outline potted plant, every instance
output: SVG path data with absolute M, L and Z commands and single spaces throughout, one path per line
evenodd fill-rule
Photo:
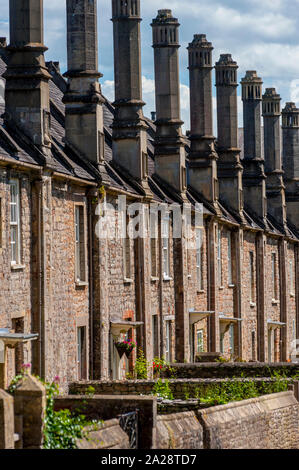
M 136 348 L 137 344 L 135 341 L 131 340 L 123 342 L 126 344 L 126 348 L 125 353 L 127 357 L 128 358 L 129 358 L 133 350 Z
M 125 353 L 128 359 L 129 357 L 132 352 L 134 348 L 136 348 L 137 343 L 135 341 L 129 340 L 122 340 L 124 341 L 119 341 L 115 343 L 116 348 L 121 359 Z

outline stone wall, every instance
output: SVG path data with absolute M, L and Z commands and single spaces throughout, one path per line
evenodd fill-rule
M 208 363 L 204 364 L 200 363 L 196 364 L 180 364 L 176 363 L 171 365 L 171 372 L 167 371 L 163 374 L 166 377 L 175 375 L 178 378 L 223 378 L 246 377 L 258 377 L 260 378 L 273 376 L 275 372 L 281 374 L 285 373 L 289 378 L 299 373 L 299 364 L 291 363 L 278 363 L 274 364 L 254 363 Z
M 203 449 L 203 432 L 202 427 L 197 418 L 195 412 L 190 411 L 188 412 L 171 414 L 167 415 L 161 415 L 157 417 L 157 432 L 156 449 Z
M 83 395 L 56 397 L 54 406 L 56 411 L 67 409 L 82 413 L 87 418 L 93 420 L 108 420 L 116 418 L 120 415 L 134 411 L 138 409 L 139 432 L 138 435 L 139 448 L 144 449 L 150 449 L 155 441 L 157 408 L 156 397 L 124 396 L 107 396 L 103 395 L 99 396 L 89 396 Z
M 88 388 L 92 386 L 95 394 L 99 395 L 122 396 L 145 395 L 152 395 L 157 381 L 152 380 L 146 381 L 121 381 L 109 382 L 102 381 L 81 383 L 79 382 L 71 384 L 70 389 L 70 393 L 76 395 L 83 395 L 88 392 Z M 174 399 L 185 400 L 191 398 L 200 399 L 201 396 L 206 396 L 210 390 L 215 388 L 220 389 L 222 385 L 226 386 L 232 379 L 224 378 L 207 379 L 193 378 L 187 378 L 183 379 L 169 379 L 169 385 Z M 274 383 L 272 378 L 237 378 L 233 380 L 242 383 L 255 382 L 261 394 L 265 394 L 264 383 Z
M 209 449 L 299 449 L 299 406 L 297 401 L 292 392 L 286 392 L 266 396 L 241 402 L 210 408 L 199 412 L 200 420 L 202 424 L 204 432 L 204 448 Z
M 78 449 L 130 449 L 129 438 L 127 434 L 120 427 L 118 419 L 112 419 L 102 423 L 99 430 L 93 430 L 92 428 L 86 429 L 87 434 L 86 438 L 77 441 L 77 445 Z

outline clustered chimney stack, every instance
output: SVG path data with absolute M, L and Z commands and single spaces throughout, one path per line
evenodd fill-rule
M 286 188 L 286 200 L 288 216 L 290 220 L 295 226 L 299 226 L 299 110 L 294 103 L 286 103 L 285 107 L 282 111 L 282 121 L 283 143 L 283 158 L 284 180 Z
M 243 170 L 240 160 L 240 150 L 238 147 L 238 121 L 237 98 L 237 72 L 238 66 L 230 54 L 222 54 L 216 65 L 217 108 L 218 134 L 218 147 L 217 149 L 219 157 L 218 166 L 219 191 L 223 200 L 242 218 L 243 204 L 242 174 Z
M 66 144 L 84 156 L 98 168 L 103 168 L 104 156 L 104 142 L 103 117 L 101 89 L 98 80 L 102 75 L 98 70 L 97 10 L 97 0 L 67 0 L 67 37 L 68 71 L 64 74 L 68 79 L 68 87 L 63 100 L 66 106 L 65 131 Z
M 50 113 L 49 90 L 48 82 L 51 77 L 46 68 L 45 64 L 44 53 L 47 49 L 43 43 L 43 0 L 10 0 L 10 43 L 7 49 L 9 53 L 9 62 L 4 76 L 6 80 L 5 97 L 6 108 L 5 119 L 6 124 L 12 128 L 15 124 L 47 155 L 51 146 L 50 133 Z
M 275 88 L 267 88 L 263 98 L 264 137 L 265 157 L 265 168 L 267 177 L 266 184 L 268 204 L 268 212 L 273 217 L 284 227 L 286 224 L 286 213 L 285 190 L 283 180 L 283 176 L 281 152 L 281 130 L 280 123 L 281 109 L 280 105 L 281 99 L 280 95 L 276 92 Z
M 172 16 L 171 10 L 159 10 L 157 17 L 152 21 L 153 35 L 153 41 L 155 68 L 156 111 L 157 113 L 155 145 L 155 169 L 156 175 L 174 189 L 184 198 L 186 190 L 185 141 L 183 137 L 181 128 L 182 124 L 180 113 L 179 59 L 178 55 L 179 43 L 179 23 L 177 19 Z
M 189 53 L 190 98 L 191 132 L 190 130 L 191 151 L 189 157 L 189 178 L 190 186 L 199 192 L 212 204 L 217 205 L 218 188 L 217 171 L 217 156 L 214 146 L 215 138 L 213 135 L 213 114 L 212 91 L 212 55 L 213 47 L 204 34 L 194 35 L 194 39 L 189 45 L 188 49 Z
M 256 71 L 247 71 L 245 77 L 241 80 L 242 90 L 244 133 L 244 159 L 242 163 L 244 168 L 243 179 L 245 206 L 255 213 L 261 220 L 265 220 L 267 213 L 266 186 L 266 177 L 264 169 L 264 160 L 262 155 L 261 112 L 262 88 L 263 80 L 257 76 Z
M 148 180 L 147 132 L 148 127 L 144 119 L 143 110 L 144 103 L 142 99 L 141 50 L 140 37 L 140 0 L 112 0 L 114 40 L 114 63 L 115 85 L 115 115 L 113 123 L 113 161 L 128 172 L 140 182 L 146 192 L 149 193 Z

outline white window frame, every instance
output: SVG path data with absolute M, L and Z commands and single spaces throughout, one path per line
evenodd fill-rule
M 255 273 L 254 262 L 255 260 L 253 251 L 250 251 L 249 254 L 249 259 L 250 277 L 250 303 L 253 304 L 255 303 Z
M 170 320 L 166 320 L 165 323 L 165 359 L 167 362 L 171 362 L 171 322 Z
M 201 291 L 203 290 L 203 259 L 202 261 L 203 253 L 202 247 L 203 241 L 203 229 L 197 226 L 196 231 L 196 266 L 197 280 L 198 290 Z
M 162 268 L 163 276 L 164 280 L 170 280 L 170 252 L 169 245 L 170 239 L 169 241 L 170 233 L 170 218 L 169 213 L 162 218 L 161 223 L 161 233 L 162 255 Z
M 10 182 L 10 236 L 11 258 L 11 266 L 17 266 L 21 264 L 21 231 L 20 196 L 20 181 L 17 179 L 11 179 Z M 15 193 L 13 194 L 13 188 L 15 188 Z M 15 198 L 13 201 L 13 195 Z M 12 209 L 15 208 L 15 210 Z
M 196 334 L 197 340 L 196 346 L 197 352 L 198 353 L 203 353 L 204 351 L 204 331 L 202 328 L 201 330 L 197 330 Z
M 232 232 L 230 231 L 227 232 L 228 234 L 227 238 L 228 242 L 228 285 L 231 286 L 233 285 L 233 274 L 232 255 Z
M 131 243 L 131 225 L 130 223 L 131 219 L 129 215 L 127 213 L 126 217 L 125 236 L 123 239 L 123 269 L 124 281 L 127 282 L 132 282 L 132 268 L 131 261 L 132 263 L 131 254 L 131 248 L 132 250 Z
M 278 285 L 277 266 L 277 256 L 276 252 L 272 252 L 271 255 L 272 276 L 272 283 L 273 297 L 273 301 L 275 301 L 275 303 L 278 299 Z
M 229 341 L 230 353 L 232 357 L 234 356 L 235 344 L 234 335 L 235 331 L 235 327 L 234 323 L 231 323 L 229 327 Z
M 295 280 L 294 271 L 294 264 L 293 259 L 291 259 L 289 260 L 289 264 L 290 282 L 290 294 L 291 296 L 295 296 L 295 285 L 294 278 Z
M 217 232 L 217 260 L 218 280 L 218 284 L 220 288 L 223 288 L 223 281 L 222 262 L 222 231 L 221 227 L 218 227 Z
M 75 207 L 75 279 L 77 283 L 86 283 L 86 257 L 85 234 L 85 212 L 83 204 L 76 204 Z

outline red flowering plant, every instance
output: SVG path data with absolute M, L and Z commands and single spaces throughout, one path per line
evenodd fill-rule
M 154 358 L 153 363 L 153 369 L 154 377 L 160 377 L 160 373 L 167 367 L 167 364 L 164 358 Z

